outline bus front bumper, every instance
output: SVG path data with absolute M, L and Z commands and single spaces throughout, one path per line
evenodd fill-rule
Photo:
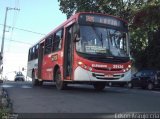
M 98 73 L 89 71 L 84 69 L 79 66 L 80 67 L 77 67 L 74 73 L 74 81 L 88 81 L 93 82 L 97 81 L 102 82 L 100 81 L 105 82 L 127 82 L 131 81 L 131 70 L 128 71 L 124 73 L 115 73 L 112 78 L 111 76 L 110 79 L 107 75 L 106 77 L 106 73 Z

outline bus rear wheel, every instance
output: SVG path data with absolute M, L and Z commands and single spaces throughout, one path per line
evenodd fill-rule
M 38 79 L 35 79 L 35 73 L 33 71 L 32 76 L 32 85 L 34 86 L 38 86 L 39 82 Z
M 66 86 L 63 80 L 62 79 L 61 73 L 59 68 L 56 72 L 55 77 L 56 88 L 59 90 L 64 90 Z
M 94 83 L 93 85 L 96 91 L 100 91 L 104 90 L 104 89 L 106 85 L 106 83 L 96 82 L 98 83 Z

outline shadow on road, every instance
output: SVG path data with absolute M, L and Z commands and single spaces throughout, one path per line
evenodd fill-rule
M 52 90 L 57 91 L 63 93 L 63 92 L 66 93 L 94 93 L 107 94 L 105 93 L 110 94 L 115 94 L 113 93 L 118 94 L 116 93 L 121 94 L 121 93 L 123 94 L 128 93 L 128 90 L 132 90 L 133 89 L 121 88 L 117 88 L 109 87 L 105 86 L 107 87 L 102 91 L 96 91 L 93 87 L 92 85 L 87 85 L 73 84 L 69 84 L 66 88 L 65 90 L 57 90 L 56 86 L 54 85 L 56 84 L 50 83 L 44 83 L 42 87 L 38 87 L 40 88 L 48 90 Z

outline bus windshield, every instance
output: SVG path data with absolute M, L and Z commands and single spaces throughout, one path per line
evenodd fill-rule
M 88 26 L 80 26 L 80 41 L 76 43 L 76 48 L 77 52 L 88 54 L 97 55 L 104 55 L 110 57 L 129 57 L 128 50 L 128 39 L 127 34 L 128 33 L 124 32 L 114 29 L 106 28 L 106 27 Z

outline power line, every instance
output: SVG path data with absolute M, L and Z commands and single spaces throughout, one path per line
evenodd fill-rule
M 9 41 L 20 43 L 29 45 L 33 45 L 33 44 L 25 42 L 15 40 L 11 40 Z
M 33 45 L 33 44 L 26 42 L 14 40 L 6 39 L 4 39 L 8 41 L 20 43 L 29 45 Z M 2 38 L 1 36 L 0 38 Z
M 32 33 L 40 35 L 44 35 L 43 36 L 47 34 L 40 33 L 33 31 L 20 28 L 10 26 L 6 25 L 6 27 L 12 28 L 23 31 Z M 2 26 L 4 26 L 4 24 L 0 24 Z

